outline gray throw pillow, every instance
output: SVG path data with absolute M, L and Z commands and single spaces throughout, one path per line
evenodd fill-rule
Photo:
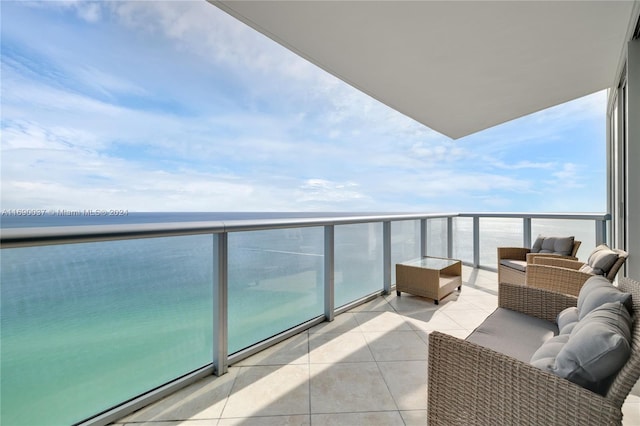
M 598 275 L 606 275 L 618 259 L 618 254 L 614 251 L 604 244 L 603 244 L 596 247 L 590 255 L 586 264 L 591 268 L 592 272 L 586 270 L 584 271 Z
M 552 372 L 588 389 L 602 394 L 607 391 L 604 387 L 610 377 L 618 372 L 627 361 L 631 351 L 630 347 L 632 320 L 627 308 L 620 302 L 614 302 L 605 304 L 595 309 L 578 322 L 569 336 L 568 340 L 558 353 L 551 368 Z
M 570 334 L 565 334 L 552 337 L 552 338 L 544 342 L 536 352 L 532 356 L 530 363 L 534 366 L 543 370 L 551 372 L 555 365 L 555 360 L 570 338 Z
M 577 307 L 569 307 L 560 312 L 557 317 L 556 322 L 560 331 L 559 335 L 560 334 L 569 334 L 573 326 L 578 321 L 579 317 L 579 313 Z M 570 325 L 571 329 L 567 327 Z
M 592 311 L 605 303 L 616 302 L 621 302 L 631 313 L 632 305 L 631 294 L 620 291 L 617 287 L 615 287 L 604 277 L 596 275 L 588 279 L 582 287 L 579 293 L 577 303 L 578 319 L 581 320 Z
M 574 237 L 542 237 L 540 235 L 532 247 L 531 252 L 536 253 L 549 253 L 568 256 L 573 252 Z
M 553 252 L 559 254 L 567 256 L 572 254 L 574 243 L 574 236 L 569 236 L 571 237 L 557 238 L 555 239 Z
M 531 249 L 531 253 L 539 253 L 542 247 L 542 244 L 544 240 L 544 237 L 542 236 L 538 236 Z
M 593 275 L 603 275 L 600 273 L 598 274 L 591 266 L 586 263 L 577 270 L 580 272 L 582 272 Z

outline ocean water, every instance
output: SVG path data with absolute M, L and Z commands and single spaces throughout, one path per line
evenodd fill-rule
M 1 388 L 0 423 L 10 425 L 55 425 L 72 424 L 211 363 L 216 312 L 213 299 L 216 276 L 217 235 L 199 235 L 8 249 L 0 250 Z M 290 229 L 229 233 L 228 342 L 230 354 L 324 313 L 323 227 Z M 335 307 L 382 289 L 382 225 L 377 223 L 335 226 Z M 2 218 L 2 227 L 81 225 L 107 223 L 146 223 L 155 221 L 220 220 L 319 216 L 305 213 L 194 213 L 133 214 L 118 218 L 51 216 L 32 218 Z M 517 219 L 481 219 L 481 263 L 495 265 L 495 246 L 522 244 L 522 221 Z M 392 264 L 419 256 L 419 221 L 392 222 Z M 534 235 L 575 235 L 590 252 L 595 226 L 591 221 L 533 221 Z M 454 218 L 454 257 L 472 261 L 471 218 Z M 446 219 L 428 220 L 428 255 L 446 256 Z

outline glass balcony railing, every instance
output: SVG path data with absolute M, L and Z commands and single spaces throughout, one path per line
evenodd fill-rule
M 1 423 L 10 425 L 108 423 L 207 374 L 225 374 L 228 365 L 376 296 L 390 292 L 395 279 L 394 264 L 426 255 L 458 258 L 468 265 L 495 269 L 496 246 L 529 246 L 536 235 L 574 235 L 582 242 L 581 259 L 597 244 L 605 242 L 608 215 L 516 214 L 466 214 L 400 215 L 276 220 L 264 221 L 210 222 L 83 227 L 3 229 L 0 265 L 1 293 Z
M 2 425 L 51 425 L 76 423 L 211 363 L 213 343 L 213 240 L 215 235 L 186 236 L 3 249 L 1 263 L 1 318 L 2 356 L 1 361 Z
M 473 244 L 474 232 L 474 221 L 472 217 L 454 217 L 452 223 L 454 240 L 452 243 L 452 258 L 460 259 L 464 263 L 473 264 L 474 260 L 473 252 L 474 248 Z
M 396 273 L 394 265 L 402 262 L 420 257 L 421 253 L 421 232 L 419 220 L 409 220 L 407 221 L 395 221 L 391 223 L 391 282 L 395 284 L 396 278 Z
M 522 220 L 517 218 L 502 218 L 488 217 L 490 218 L 481 217 L 479 226 L 480 232 L 480 247 L 479 252 L 481 265 L 497 265 L 497 247 L 523 247 L 523 231 Z
M 324 309 L 323 227 L 311 227 L 230 233 L 228 255 L 228 352 L 234 353 L 287 330 L 292 327 L 323 315 Z
M 427 252 L 430 256 L 441 257 L 447 257 L 449 252 L 448 247 L 450 247 L 449 242 L 449 225 L 451 222 L 451 218 L 439 218 L 429 219 L 427 222 Z
M 346 305 L 353 301 L 382 290 L 383 286 L 383 246 L 382 223 L 365 223 L 335 226 L 335 250 L 334 283 L 335 292 L 334 306 L 339 307 Z

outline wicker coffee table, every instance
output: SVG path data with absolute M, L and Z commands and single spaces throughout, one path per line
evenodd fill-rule
M 433 299 L 435 304 L 439 304 L 440 299 L 451 293 L 456 289 L 461 290 L 462 281 L 461 276 L 461 261 L 453 259 L 432 257 L 425 257 L 396 264 L 396 291 L 398 296 L 405 292 L 415 295 Z

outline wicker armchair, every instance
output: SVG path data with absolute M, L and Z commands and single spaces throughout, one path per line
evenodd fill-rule
M 514 247 L 497 247 L 497 253 L 498 275 L 498 282 L 502 282 L 516 284 L 525 285 L 526 279 L 526 269 L 528 265 L 534 263 L 534 259 L 546 257 L 561 258 L 572 260 L 577 260 L 576 254 L 581 244 L 581 241 L 574 241 L 572 252 L 570 256 L 564 256 L 556 254 L 544 253 L 532 253 L 530 248 Z M 502 260 L 508 260 L 515 264 L 520 264 L 518 268 L 511 267 L 503 264 Z
M 621 290 L 632 293 L 633 311 L 633 325 L 630 358 L 615 377 L 606 395 L 601 396 L 565 379 L 534 367 L 527 363 L 472 343 L 438 332 L 432 332 L 429 337 L 428 372 L 428 422 L 429 426 L 446 425 L 556 425 L 562 424 L 585 425 L 620 425 L 622 420 L 621 406 L 640 376 L 640 286 L 640 282 L 624 278 L 620 284 Z M 499 306 L 548 320 L 554 320 L 561 310 L 577 303 L 576 297 L 524 286 L 500 283 Z
M 566 294 L 577 296 L 582 286 L 593 274 L 579 271 L 585 264 L 584 262 L 573 260 L 546 257 L 533 259 L 533 264 L 527 265 L 526 276 L 526 282 L 528 286 L 550 290 Z M 609 281 L 613 281 L 619 270 L 625 262 L 629 254 L 623 250 L 611 249 L 618 254 L 618 258 L 611 268 L 604 275 Z

